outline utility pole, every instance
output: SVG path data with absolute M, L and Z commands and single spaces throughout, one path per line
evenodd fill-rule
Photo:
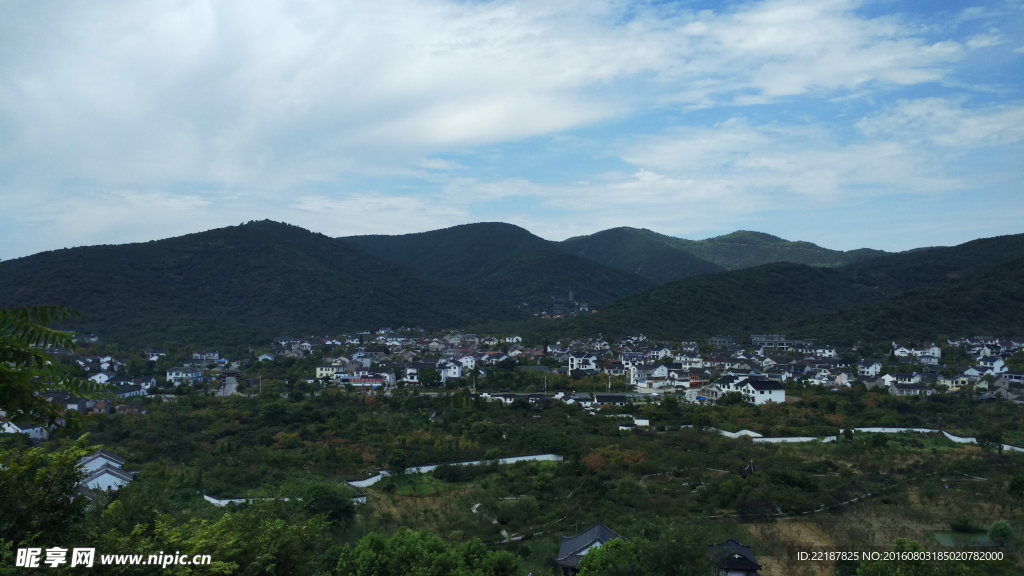
M 610 381 L 610 372 L 608 375 L 608 392 L 610 395 L 610 388 L 611 384 Z

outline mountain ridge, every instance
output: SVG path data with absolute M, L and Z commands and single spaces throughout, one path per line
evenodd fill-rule
M 464 286 L 490 294 L 502 301 L 526 306 L 533 311 L 542 310 L 551 298 L 567 298 L 568 292 L 573 292 L 576 300 L 599 306 L 652 286 L 654 282 L 561 250 L 557 244 L 539 237 L 520 227 L 504 223 L 474 223 L 425 232 L 401 235 L 373 235 L 342 237 L 338 239 L 381 257 L 423 273 L 435 279 Z
M 523 317 L 517 311 L 471 291 L 442 283 L 328 237 L 286 224 L 262 221 L 143 243 L 69 248 L 6 261 L 0 267 L 0 307 L 55 303 L 78 310 L 84 318 L 71 327 L 102 334 L 111 341 L 129 341 L 157 345 L 170 340 L 215 344 L 261 341 L 282 333 L 324 333 L 402 325 L 438 328 L 490 319 L 507 321 Z

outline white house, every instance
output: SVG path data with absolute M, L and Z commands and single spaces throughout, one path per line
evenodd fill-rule
M 92 375 L 88 378 L 92 381 L 97 383 L 104 384 L 117 375 L 112 372 L 107 371 L 103 371 Z
M 140 397 L 147 395 L 147 391 L 141 386 L 133 384 L 119 385 L 115 390 L 116 395 L 120 398 Z
M 94 453 L 84 457 L 79 460 L 78 464 L 82 471 L 88 475 L 100 468 L 105 464 L 109 464 L 120 469 L 125 463 L 123 459 L 111 453 L 101 449 Z
M 345 366 L 339 366 L 332 365 L 330 366 L 316 366 L 316 379 L 329 378 L 333 378 L 335 374 L 344 373 L 346 369 Z
M 455 357 L 455 361 L 462 365 L 464 370 L 473 370 L 476 365 L 476 358 L 471 355 L 463 355 L 456 358 Z
M 189 384 L 202 379 L 203 373 L 201 369 L 188 367 L 178 367 L 167 370 L 167 381 L 177 385 L 184 383 Z
M 703 359 L 697 355 L 678 355 L 673 357 L 674 362 L 681 364 L 683 368 L 691 369 L 694 368 L 702 368 L 704 364 Z
M 745 401 L 758 405 L 764 404 L 768 402 L 773 402 L 781 404 L 785 402 L 785 390 L 782 385 L 774 381 L 756 380 L 751 380 L 747 379 L 739 389 Z
M 522 338 L 519 336 L 512 336 L 510 337 L 506 337 L 504 340 L 505 344 L 506 343 L 514 344 L 522 342 Z
M 918 349 L 919 348 L 914 348 L 910 350 L 910 354 L 917 357 L 928 356 L 941 357 L 941 350 L 937 345 L 932 344 L 931 346 L 926 347 Z
M 447 362 L 443 361 L 438 363 L 437 370 L 442 374 L 442 381 L 446 382 L 450 379 L 458 379 L 462 377 L 462 365 L 455 362 Z
M 569 367 L 570 371 L 581 370 L 598 370 L 596 355 L 578 351 L 570 354 L 569 357 Z
M 1000 357 L 994 356 L 988 356 L 979 360 L 979 366 L 989 369 L 995 374 L 1003 373 L 1007 370 L 1004 360 Z
M 145 390 L 148 390 L 153 387 L 157 384 L 155 377 L 149 376 L 145 377 L 133 378 L 131 384 L 137 385 L 141 387 Z
M 133 474 L 124 471 L 118 466 L 105 461 L 104 463 L 85 477 L 79 484 L 93 490 L 103 491 L 110 490 L 117 490 L 131 482 L 134 478 Z
M 19 425 L 5 420 L 0 420 L 0 432 L 7 433 L 17 433 L 24 434 L 33 439 L 40 440 L 44 440 L 48 438 L 49 432 L 47 428 L 30 424 Z

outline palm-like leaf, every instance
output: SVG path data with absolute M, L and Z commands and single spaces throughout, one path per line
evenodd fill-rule
M 12 420 L 27 416 L 52 424 L 62 416 L 62 409 L 46 400 L 42 395 L 46 390 L 56 390 L 66 392 L 80 398 L 90 399 L 100 397 L 109 388 L 77 377 L 70 367 L 53 361 L 45 349 L 57 346 L 71 349 L 75 347 L 70 333 L 50 328 L 50 324 L 78 317 L 77 312 L 56 306 L 36 306 L 31 307 L 0 310 L 0 407 Z

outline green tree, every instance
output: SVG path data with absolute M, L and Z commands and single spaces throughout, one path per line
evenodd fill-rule
M 405 470 L 408 466 L 406 454 L 402 449 L 394 449 L 387 459 L 386 465 L 389 471 L 393 474 L 399 475 L 404 474 Z
M 1024 502 L 1024 475 L 1019 474 L 1012 477 L 1008 484 L 1008 491 L 1011 497 L 1019 501 Z
M 1024 350 L 1017 352 L 1005 360 L 1006 365 L 1009 370 L 1017 372 L 1021 372 L 1024 371 Z
M 1003 440 L 1000 432 L 990 430 L 981 433 L 976 436 L 976 441 L 981 448 L 987 452 L 1002 452 L 1003 448 Z
M 339 485 L 319 483 L 312 485 L 306 489 L 303 495 L 303 507 L 312 514 L 321 514 L 329 521 L 338 525 L 347 526 L 355 516 L 355 506 L 352 499 L 353 495 L 351 491 Z
M 61 407 L 49 402 L 40 393 L 46 390 L 57 390 L 67 392 L 81 398 L 96 398 L 106 387 L 75 376 L 71 366 L 55 362 L 47 352 L 50 347 L 75 348 L 70 333 L 59 331 L 47 326 L 77 317 L 75 312 L 55 306 L 30 307 L 0 310 L 0 409 L 6 412 L 9 419 L 14 420 L 29 417 L 53 424 L 63 417 Z
M 419 371 L 418 380 L 421 385 L 429 387 L 435 387 L 440 385 L 442 381 L 441 373 L 436 369 L 431 367 L 427 367 Z
M 354 549 L 345 547 L 341 553 L 335 573 L 341 576 L 458 576 L 512 576 L 521 574 L 518 558 L 508 552 L 490 552 L 478 539 L 451 547 L 436 536 L 427 532 L 402 529 L 389 539 L 375 533 L 371 533 L 361 539 Z
M 716 400 L 716 405 L 722 406 L 741 405 L 745 403 L 741 393 L 733 391 L 724 393 L 721 397 Z
M 988 530 L 988 537 L 993 541 L 1003 546 L 1004 546 L 1012 542 L 1016 539 L 1016 534 L 1012 526 L 1006 520 L 999 520 L 992 523 Z
M 294 505 L 280 501 L 258 501 L 240 510 L 227 512 L 215 520 L 193 518 L 177 523 L 169 514 L 157 518 L 154 526 L 138 525 L 127 534 L 115 529 L 102 534 L 96 542 L 97 549 L 112 554 L 156 554 L 162 551 L 179 551 L 190 556 L 197 554 L 210 554 L 213 561 L 207 573 L 248 575 L 267 574 L 311 574 L 316 561 L 329 545 L 328 526 L 322 517 L 305 518 L 292 512 Z M 182 575 L 195 573 L 187 567 L 172 567 L 165 573 Z M 152 574 L 152 567 L 143 570 L 118 572 L 129 574 Z
M 614 540 L 587 553 L 580 563 L 580 576 L 639 576 L 643 575 L 674 576 L 689 576 L 695 574 L 707 574 L 711 572 L 711 561 L 707 553 L 706 533 L 691 524 L 647 525 L 639 530 L 639 535 L 626 541 Z
M 85 517 L 86 499 L 77 492 L 77 485 L 83 475 L 77 464 L 79 459 L 89 453 L 83 437 L 70 449 L 48 453 L 42 448 L 33 448 L 25 451 L 0 449 L 0 540 L 21 544 L 62 544 L 79 529 Z

